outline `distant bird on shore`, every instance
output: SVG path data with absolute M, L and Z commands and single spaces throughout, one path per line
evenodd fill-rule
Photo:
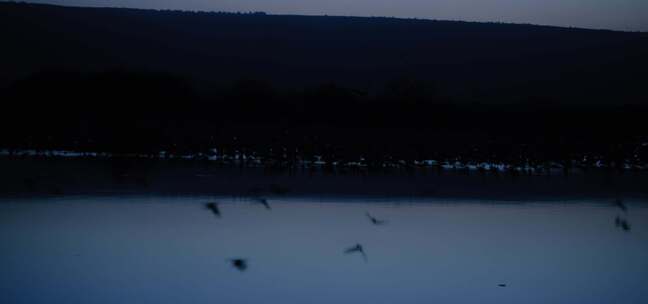
M 355 246 L 348 248 L 343 252 L 346 254 L 352 254 L 357 252 L 360 253 L 365 261 L 366 263 L 367 259 L 367 256 L 361 244 L 357 243 Z
M 614 203 L 614 205 L 620 209 L 625 212 L 627 212 L 627 208 L 625 204 L 624 204 L 622 199 L 618 198 L 617 198 Z
M 215 216 L 220 217 L 221 217 L 221 213 L 218 204 L 214 202 L 210 202 L 205 204 L 205 208 L 211 211 Z
M 262 198 L 253 198 L 253 201 L 264 206 L 267 210 L 271 210 L 271 208 L 267 200 L 268 199 Z
M 367 212 L 366 211 L 366 215 L 374 225 L 382 225 L 387 223 L 387 221 L 385 220 L 380 220 L 372 216 Z
M 234 258 L 229 260 L 231 263 L 233 267 L 242 272 L 243 271 L 245 271 L 248 267 L 247 261 L 246 259 L 238 258 Z

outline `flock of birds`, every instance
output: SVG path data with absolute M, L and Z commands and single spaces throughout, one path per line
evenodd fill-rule
M 359 243 L 355 244 L 355 245 L 344 250 L 344 254 L 360 254 L 366 263 L 368 259 L 365 251 L 363 246 Z M 248 267 L 247 260 L 243 258 L 232 258 L 228 260 L 232 266 L 240 271 L 245 271 Z M 222 214 L 220 210 L 218 202 L 209 202 L 203 205 L 208 210 L 215 216 L 220 218 Z M 388 224 L 386 220 L 379 219 L 366 212 L 365 215 L 373 225 L 383 225 Z M 271 210 L 271 207 L 267 199 L 258 197 L 254 197 L 256 198 L 252 198 L 252 202 L 262 205 L 266 210 Z
M 343 250 L 344 254 L 359 254 L 366 263 L 368 260 L 364 247 L 359 243 L 356 244 Z M 232 258 L 228 260 L 234 268 L 242 272 L 248 269 L 248 265 L 247 258 Z M 615 219 L 615 226 L 625 231 L 630 231 L 631 227 L 627 219 L 621 217 L 618 214 Z M 214 202 L 205 203 L 205 208 L 212 212 L 216 217 L 221 217 L 221 212 L 218 203 Z M 388 223 L 388 220 L 379 219 L 373 216 L 368 212 L 364 213 L 372 225 L 384 225 Z M 267 199 L 258 197 L 256 197 L 251 200 L 257 204 L 264 206 L 268 210 L 272 210 Z M 617 198 L 613 204 L 624 213 L 627 213 L 628 208 L 624 203 L 622 199 Z M 501 283 L 496 285 L 499 287 L 507 287 L 507 284 Z
M 342 252 L 345 254 L 359 254 L 366 263 L 369 260 L 362 244 L 357 243 L 354 245 L 347 248 Z M 247 270 L 248 266 L 248 260 L 244 258 L 231 258 L 226 260 L 236 269 L 242 272 Z M 209 202 L 204 204 L 205 208 L 219 218 L 222 216 L 218 202 Z M 372 225 L 384 225 L 388 223 L 388 221 L 383 219 L 379 219 L 373 216 L 368 212 L 364 213 Z M 264 206 L 268 210 L 272 210 L 267 199 L 258 197 L 254 198 L 252 198 L 252 202 Z M 506 287 L 508 284 L 499 283 L 497 287 Z
M 363 247 L 359 242 L 343 251 L 346 254 L 357 254 L 361 255 L 364 261 L 368 261 L 367 255 Z M 627 219 L 618 214 L 614 220 L 615 227 L 627 232 L 631 230 L 631 226 Z M 248 267 L 247 259 L 241 258 L 232 258 L 228 260 L 234 268 L 240 271 L 245 271 Z M 204 207 L 216 216 L 220 218 L 222 215 L 218 202 L 209 202 L 204 204 Z M 253 203 L 261 205 L 267 210 L 271 210 L 272 209 L 267 199 L 256 196 L 250 199 Z M 374 217 L 368 211 L 365 214 L 372 225 L 384 225 L 388 223 L 388 221 Z M 627 215 L 628 209 L 621 198 L 617 198 L 612 204 L 626 215 Z M 36 187 L 36 179 L 29 178 L 24 180 L 24 183 L 28 190 L 34 191 Z M 286 190 L 283 188 L 277 188 L 278 186 L 271 186 L 271 192 L 278 194 L 285 194 Z M 62 191 L 58 188 L 53 188 L 52 193 L 61 195 Z M 506 284 L 498 284 L 499 287 L 506 287 Z M 253 190 L 253 193 L 257 193 L 260 190 Z

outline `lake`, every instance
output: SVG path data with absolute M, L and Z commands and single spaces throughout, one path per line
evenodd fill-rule
M 11 195 L 0 198 L 0 303 L 432 303 L 648 303 L 648 200 L 642 197 L 625 198 L 618 203 L 611 197 L 498 199 L 470 197 L 326 195 L 271 195 L 262 197 L 206 194 L 131 193 L 109 194 L 96 192 L 91 194 Z

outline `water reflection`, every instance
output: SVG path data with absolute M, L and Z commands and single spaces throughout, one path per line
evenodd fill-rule
M 248 192 L 251 195 L 256 197 L 257 196 L 266 194 L 277 195 L 282 196 L 287 194 L 291 191 L 288 187 L 278 184 L 271 184 L 267 186 L 255 186 L 249 189 Z
M 271 184 L 269 187 L 269 191 L 271 194 L 278 195 L 285 195 L 289 193 L 290 191 L 290 189 L 284 186 L 277 184 Z
M 648 205 L 643 200 L 624 198 L 625 213 L 609 199 L 597 201 L 518 202 L 436 199 L 393 199 L 268 197 L 272 202 L 273 212 L 263 212 L 247 198 L 192 196 L 75 196 L 12 200 L 4 198 L 0 203 L 0 269 L 1 303 L 176 303 L 186 301 L 201 303 L 406 303 L 648 303 L 648 291 L 643 286 L 648 279 Z M 372 218 L 378 222 L 390 220 L 386 229 L 375 229 Z M 226 214 L 217 221 L 205 214 L 206 210 L 216 216 Z
M 58 186 L 54 185 L 49 187 L 48 192 L 50 195 L 57 196 L 62 196 L 64 193 L 62 189 Z
M 36 191 L 36 184 L 37 182 L 35 178 L 31 177 L 28 177 L 23 179 L 23 185 L 24 185 L 26 190 L 28 193 L 32 193 Z
M 25 177 L 23 181 L 24 190 L 30 194 L 36 194 L 40 193 L 49 195 L 54 196 L 60 196 L 64 195 L 64 191 L 56 182 L 50 178 L 48 179 L 44 177 Z

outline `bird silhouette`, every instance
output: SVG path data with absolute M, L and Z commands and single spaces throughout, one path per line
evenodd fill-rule
M 631 230 L 631 226 L 630 225 L 626 220 L 622 220 L 620 227 L 625 231 L 629 231 Z
M 374 225 L 382 225 L 387 223 L 387 221 L 385 220 L 380 220 L 372 216 L 367 212 L 366 211 L 366 215 Z
M 367 259 L 367 256 L 361 244 L 357 243 L 355 246 L 347 248 L 344 252 L 346 254 L 360 253 L 365 261 L 366 263 Z
M 625 212 L 627 212 L 627 208 L 625 204 L 624 204 L 622 199 L 618 198 L 617 198 L 614 203 L 614 205 L 620 209 Z
M 629 223 L 626 219 L 623 219 L 618 216 L 615 219 L 615 226 L 625 231 L 630 231 L 631 229 L 631 227 Z
M 229 260 L 231 263 L 233 267 L 242 272 L 246 270 L 248 267 L 247 261 L 246 259 L 238 258 L 234 258 Z
M 214 202 L 210 202 L 205 204 L 205 208 L 211 211 L 215 216 L 220 217 L 221 217 L 221 213 L 218 204 Z
M 267 210 L 271 210 L 271 208 L 267 200 L 268 199 L 262 198 L 254 198 L 253 201 L 264 206 Z

